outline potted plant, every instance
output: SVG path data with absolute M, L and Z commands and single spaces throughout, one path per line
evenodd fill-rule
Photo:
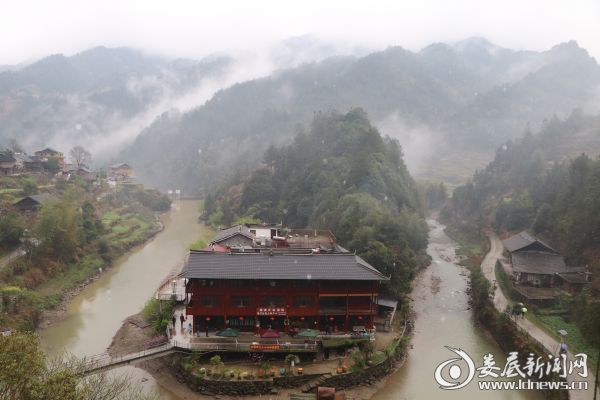
M 290 373 L 293 373 L 293 369 L 295 365 L 300 363 L 300 358 L 295 354 L 288 354 L 285 358 L 285 363 L 289 365 L 290 365 Z

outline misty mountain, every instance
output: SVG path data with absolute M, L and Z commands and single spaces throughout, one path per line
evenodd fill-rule
M 462 162 L 467 173 L 485 164 L 499 143 L 521 135 L 527 127 L 535 128 L 554 114 L 565 116 L 575 108 L 591 105 L 598 95 L 600 84 L 600 68 L 595 60 L 574 42 L 559 45 L 545 52 L 515 51 L 498 47 L 481 38 L 474 38 L 453 44 L 434 44 L 416 53 L 395 46 L 363 57 L 336 57 L 276 72 L 267 77 L 238 84 L 218 92 L 203 106 L 183 114 L 165 114 L 140 134 L 134 143 L 121 155 L 133 164 L 139 177 L 148 183 L 162 187 L 177 187 L 199 193 L 229 177 L 252 169 L 260 162 L 262 151 L 271 144 L 285 144 L 317 112 L 362 107 L 385 133 L 399 139 L 405 150 L 410 167 L 411 153 L 425 150 L 420 158 L 423 165 L 417 175 L 455 177 L 460 174 L 450 169 Z M 428 140 L 413 149 L 408 142 L 424 138 Z M 464 156 L 471 153 L 477 155 L 477 160 Z
M 55 146 L 66 152 L 77 143 L 94 148 L 94 144 L 109 139 L 110 135 L 121 130 L 133 118 L 142 117 L 144 112 L 168 98 L 179 98 L 187 95 L 198 86 L 202 79 L 213 78 L 220 75 L 231 61 L 225 57 L 211 58 L 199 61 L 187 60 L 168 60 L 127 48 L 112 48 L 98 47 L 70 57 L 53 55 L 21 68 L 0 72 L 0 143 L 16 139 L 29 151 L 46 146 Z M 127 141 L 126 132 L 121 132 L 120 140 Z M 139 131 L 143 125 L 134 129 Z
M 458 135 L 460 130 L 465 137 L 476 145 L 499 144 L 508 138 L 520 136 L 524 129 L 524 122 L 532 124 L 532 129 L 539 128 L 544 119 L 556 114 L 564 116 L 574 108 L 589 106 L 600 94 L 600 69 L 598 63 L 573 41 L 558 45 L 536 57 L 530 57 L 526 60 L 519 60 L 512 68 L 507 68 L 505 78 L 510 78 L 511 74 L 523 75 L 512 81 L 506 79 L 505 83 L 498 83 L 490 90 L 477 94 L 476 98 L 467 106 L 452 117 L 451 123 L 455 128 L 451 132 Z M 524 74 L 523 70 L 534 70 Z

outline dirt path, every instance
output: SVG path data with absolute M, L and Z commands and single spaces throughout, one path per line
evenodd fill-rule
M 23 250 L 19 247 L 3 257 L 0 258 L 0 270 L 7 266 L 9 262 L 15 259 L 20 257 L 25 254 L 25 251 Z
M 490 249 L 481 264 L 481 269 L 487 279 L 492 283 L 496 280 L 495 273 L 495 265 L 497 260 L 502 256 L 503 248 L 502 242 L 494 232 L 488 232 L 487 235 L 490 241 Z M 560 345 L 559 341 L 550 335 L 544 330 L 526 318 L 516 320 L 517 325 L 542 344 L 550 354 L 557 354 Z M 594 385 L 593 372 L 590 370 L 587 378 L 582 378 L 577 375 L 573 376 L 570 374 L 567 380 L 570 383 L 576 380 L 587 380 L 588 384 L 588 390 L 573 390 L 568 393 L 571 400 L 582 400 L 593 399 L 593 391 Z M 499 286 L 495 293 L 494 300 L 494 305 L 498 311 L 503 312 L 508 304 L 508 301 Z M 573 354 L 569 352 L 569 358 L 573 358 Z

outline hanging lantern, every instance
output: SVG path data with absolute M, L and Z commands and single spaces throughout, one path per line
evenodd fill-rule
M 205 319 L 206 321 L 210 321 L 211 319 L 211 317 L 206 317 Z
M 273 321 L 275 320 L 275 317 L 272 316 L 271 318 L 270 316 L 270 320 Z
M 305 317 L 302 316 L 301 318 L 300 316 L 300 320 L 303 321 L 305 320 Z
M 333 321 L 334 319 L 333 315 L 332 317 L 331 315 L 329 318 L 330 321 Z
M 245 317 L 241 316 L 240 315 L 239 320 L 243 320 L 242 321 L 245 319 L 243 318 Z
M 358 316 L 357 318 L 358 320 L 362 320 L 364 318 L 362 316 Z

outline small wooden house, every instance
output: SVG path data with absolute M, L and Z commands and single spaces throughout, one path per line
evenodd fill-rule
M 558 287 L 561 283 L 560 275 L 582 272 L 582 268 L 568 267 L 565 263 L 563 256 L 546 243 L 525 231 L 524 231 L 503 240 L 503 245 L 508 252 L 510 261 L 512 265 L 513 277 L 517 284 L 543 288 L 549 288 Z
M 133 169 L 129 164 L 125 163 L 118 163 L 111 166 L 111 175 L 113 178 L 120 179 L 124 179 L 133 177 Z
M 60 170 L 62 171 L 65 165 L 64 154 L 58 151 L 51 148 L 46 148 L 35 152 L 35 156 L 42 162 L 48 161 L 50 159 L 57 159 Z
M 16 170 L 16 160 L 10 153 L 0 152 L 0 175 L 12 175 Z
M 58 202 L 58 199 L 52 195 L 47 193 L 42 193 L 42 194 L 27 196 L 13 203 L 13 206 L 22 212 L 36 212 L 44 203 L 51 202 Z

